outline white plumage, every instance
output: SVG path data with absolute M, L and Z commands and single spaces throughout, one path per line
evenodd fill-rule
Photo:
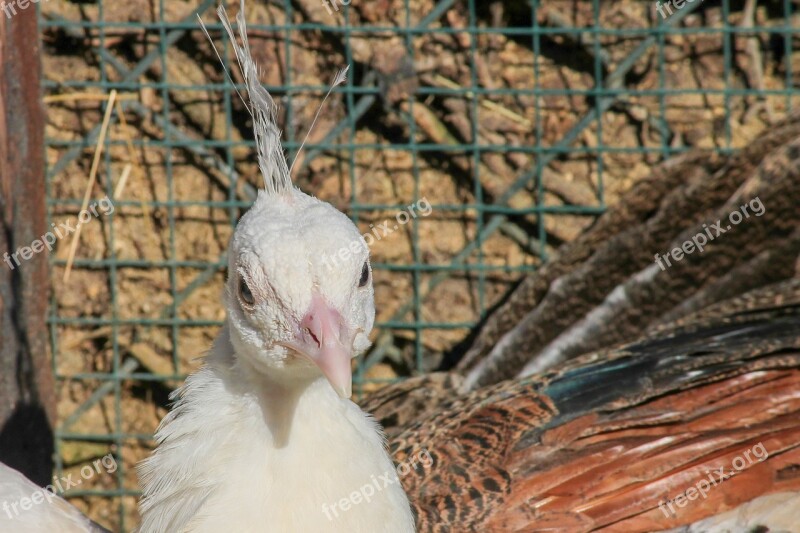
M 351 389 L 351 359 L 369 347 L 368 335 L 374 322 L 374 304 L 367 246 L 354 224 L 338 210 L 292 187 L 274 120 L 275 103 L 258 81 L 246 39 L 243 9 L 237 18 L 242 44 L 235 48 L 247 85 L 261 168 L 267 186 L 240 221 L 229 246 L 229 274 L 224 297 L 228 317 L 201 370 L 192 375 L 176 394 L 177 403 L 156 432 L 158 448 L 138 469 L 143 490 L 141 532 L 322 532 L 413 532 L 413 517 L 376 423 L 349 400 Z M 358 491 L 367 484 L 377 487 L 367 502 Z M 233 31 L 222 8 L 218 14 L 233 40 Z M 394 483 L 377 482 L 390 476 Z
M 800 507 L 800 492 L 779 492 L 758 497 L 731 510 L 705 519 L 688 526 L 671 530 L 666 533 L 705 533 L 709 532 L 726 533 L 767 531 L 774 533 L 797 533 L 800 529 L 798 515 Z

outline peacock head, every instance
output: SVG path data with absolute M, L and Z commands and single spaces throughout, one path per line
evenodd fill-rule
M 261 191 L 251 209 L 241 218 L 232 238 L 229 251 L 229 275 L 226 290 L 226 301 L 231 338 L 238 357 L 244 358 L 257 370 L 284 381 L 308 381 L 324 375 L 338 394 L 345 399 L 351 395 L 351 359 L 369 348 L 368 334 L 372 330 L 375 315 L 373 286 L 367 245 L 351 220 L 331 205 L 290 187 L 285 190 L 272 193 Z
M 228 34 L 246 85 L 249 103 L 245 103 L 252 117 L 259 166 L 264 182 L 264 190 L 260 191 L 254 204 L 238 223 L 229 247 L 229 274 L 226 291 L 230 340 L 240 361 L 284 384 L 292 382 L 306 383 L 324 375 L 338 394 L 345 399 L 351 396 L 351 359 L 369 347 L 368 335 L 373 326 L 375 310 L 367 245 L 354 224 L 333 206 L 303 193 L 292 185 L 291 168 L 287 166 L 276 121 L 277 107 L 272 97 L 259 80 L 259 70 L 253 59 L 248 43 L 243 0 L 237 18 L 239 42 L 223 6 L 218 7 L 219 18 Z M 336 75 L 331 89 L 345 81 L 346 67 Z

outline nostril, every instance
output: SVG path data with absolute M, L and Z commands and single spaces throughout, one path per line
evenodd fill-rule
M 317 346 L 321 346 L 321 344 L 319 340 L 316 335 L 312 332 L 310 328 L 306 327 L 307 328 L 304 328 L 306 333 L 310 336 L 317 345 Z

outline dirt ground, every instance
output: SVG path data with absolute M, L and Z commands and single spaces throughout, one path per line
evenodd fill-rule
M 781 117 L 799 98 L 773 93 L 797 86 L 800 60 L 797 34 L 769 33 L 768 28 L 798 23 L 798 14 L 786 22 L 779 2 L 763 3 L 749 21 L 742 2 L 734 2 L 727 22 L 736 27 L 756 26 L 764 31 L 735 34 L 725 43 L 722 8 L 710 0 L 684 19 L 681 32 L 667 32 L 636 59 L 625 77 L 612 77 L 659 21 L 650 2 L 604 2 L 597 18 L 590 2 L 567 0 L 547 2 L 533 15 L 525 2 L 481 2 L 472 21 L 466 5 L 458 2 L 421 33 L 403 31 L 420 23 L 436 5 L 430 0 L 353 0 L 348 12 L 329 12 L 315 0 L 297 0 L 289 13 L 281 2 L 248 2 L 250 42 L 267 84 L 282 107 L 279 119 L 288 139 L 301 141 L 336 70 L 350 60 L 353 96 L 335 92 L 318 118 L 294 177 L 300 187 L 352 214 L 354 204 L 386 207 L 358 210 L 360 228 L 394 219 L 397 209 L 425 197 L 434 207 L 430 215 L 400 228 L 371 246 L 379 321 L 388 321 L 437 271 L 409 267 L 448 265 L 491 217 L 479 208 L 499 199 L 519 177 L 537 168 L 535 147 L 554 148 L 596 106 L 595 75 L 627 91 L 608 108 L 507 202 L 516 212 L 466 260 L 472 269 L 455 271 L 432 291 L 422 293 L 419 320 L 441 326 L 420 329 L 424 368 L 415 368 L 415 328 L 392 329 L 390 359 L 369 369 L 366 378 L 389 379 L 432 367 L 467 334 L 466 324 L 474 323 L 529 269 L 592 223 L 594 215 L 569 212 L 565 206 L 596 208 L 611 204 L 670 151 L 696 146 L 723 150 L 740 147 Z M 109 392 L 64 432 L 111 437 L 61 440 L 59 449 L 68 473 L 111 451 L 122 459 L 118 472 L 86 479 L 80 489 L 123 490 L 124 495 L 79 497 L 71 500 L 105 526 L 130 529 L 137 523 L 134 466 L 153 448 L 149 437 L 166 411 L 168 392 L 199 364 L 225 315 L 219 299 L 225 271 L 207 267 L 221 262 L 235 220 L 249 200 L 248 189 L 261 183 L 251 148 L 243 143 L 252 139 L 248 116 L 235 92 L 222 90 L 224 77 L 202 31 L 193 28 L 176 39 L 143 73 L 118 86 L 123 109 L 113 114 L 92 198 L 116 191 L 114 213 L 83 225 L 72 276 L 62 281 L 70 241 L 59 241 L 52 270 L 54 359 L 59 379 L 59 414 L 64 421 L 100 387 L 108 374 L 130 360 L 136 376 L 112 383 Z M 98 4 L 54 1 L 40 3 L 44 21 L 85 21 L 85 27 L 44 27 L 42 54 L 46 90 L 48 166 L 52 166 L 103 121 L 104 81 L 122 82 L 124 76 L 114 63 L 131 70 L 147 53 L 158 52 L 160 39 L 176 27 L 131 26 L 185 20 L 198 2 L 154 2 L 131 0 Z M 76 218 L 88 181 L 95 147 L 92 141 L 48 182 L 53 223 Z M 269 29 L 288 23 L 331 24 L 337 31 Z M 538 43 L 530 36 L 496 28 L 530 28 L 534 23 L 547 31 Z M 317 152 L 314 148 L 342 121 L 345 127 L 329 141 L 337 145 Z M 354 123 L 347 120 L 346 109 L 362 102 L 368 108 Z M 223 165 L 232 166 L 242 179 L 233 184 Z M 612 31 L 572 33 L 568 29 L 594 27 Z M 215 22 L 212 8 L 202 15 L 206 24 Z M 102 33 L 93 23 L 102 19 L 109 24 Z M 128 164 L 131 168 L 123 187 L 119 183 Z M 289 94 L 281 85 L 300 86 Z M 399 320 L 414 322 L 410 312 Z M 660 88 L 684 92 L 659 93 Z

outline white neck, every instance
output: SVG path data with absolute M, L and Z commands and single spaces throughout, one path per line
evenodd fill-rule
M 157 432 L 158 450 L 138 467 L 143 490 L 141 532 L 184 531 L 198 532 L 237 531 L 339 531 L 356 532 L 391 531 L 406 532 L 414 530 L 412 515 L 376 423 L 349 400 L 341 400 L 324 379 L 284 387 L 238 361 L 229 340 L 226 323 L 202 369 L 190 376 L 177 394 L 180 398 Z

